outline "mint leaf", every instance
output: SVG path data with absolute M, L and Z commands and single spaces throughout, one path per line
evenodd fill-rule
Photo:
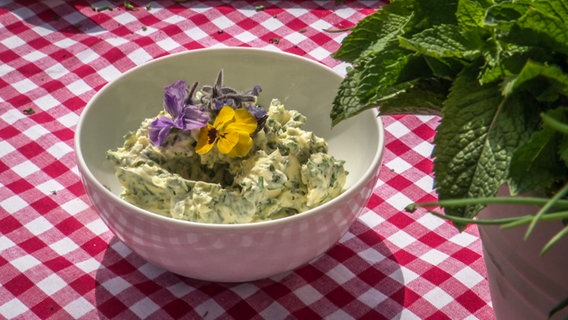
M 431 26 L 443 24 L 457 24 L 457 18 L 456 13 L 459 0 L 415 0 L 411 1 L 414 5 L 414 18 L 415 22 L 414 27 L 415 31 L 420 31 L 431 27 Z
M 489 83 L 495 81 L 502 81 L 515 76 L 523 69 L 528 61 L 533 60 L 534 62 L 549 63 L 558 60 L 550 50 L 537 47 L 520 46 L 512 44 L 505 44 L 498 42 L 495 46 L 505 46 L 506 50 L 499 48 L 489 51 L 489 48 L 484 54 L 486 64 L 482 69 L 480 73 L 480 79 L 482 83 Z
M 334 125 L 340 121 L 355 115 L 364 110 L 375 107 L 392 97 L 410 88 L 422 79 L 431 76 L 431 72 L 423 59 L 415 56 L 410 51 L 398 48 L 395 42 L 391 41 L 382 51 L 365 53 L 363 59 L 358 60 L 354 68 L 350 69 L 341 84 L 337 95 L 333 103 L 331 114 L 332 124 Z
M 463 69 L 464 65 L 460 60 L 452 58 L 436 58 L 425 56 L 424 58 L 432 73 L 436 77 L 443 79 L 449 80 L 453 80 L 459 72 Z
M 394 0 L 388 5 L 384 6 L 371 15 L 360 21 L 349 35 L 342 41 L 342 45 L 332 56 L 337 59 L 348 62 L 355 62 L 359 57 L 363 56 L 365 51 L 377 52 L 382 50 L 388 42 L 403 34 L 413 34 L 421 31 L 434 25 L 444 23 L 455 23 L 458 0 L 434 0 L 426 1 L 404 0 Z
M 353 62 L 367 50 L 374 52 L 381 51 L 384 46 L 398 35 L 404 33 L 407 26 L 412 17 L 412 1 L 404 0 L 406 1 L 396 1 L 389 5 L 384 7 L 373 14 L 366 17 L 358 23 L 351 33 L 342 41 L 342 45 L 333 55 L 334 58 L 342 61 Z
M 486 8 L 492 5 L 490 1 L 461 0 L 458 3 L 456 15 L 458 24 L 465 32 L 479 32 L 483 27 L 486 12 Z
M 564 164 L 565 168 L 568 168 L 568 106 L 564 105 L 559 107 L 551 112 L 546 113 L 542 115 L 543 120 L 546 128 L 554 129 L 560 136 L 560 142 L 558 146 L 558 153 L 560 157 Z M 563 181 L 568 180 L 568 176 L 567 178 Z
M 510 34 L 506 37 L 507 41 L 532 46 L 540 46 L 548 48 L 553 51 L 568 55 L 568 7 L 565 0 L 550 0 L 546 1 L 535 1 L 533 4 L 511 29 Z
M 443 115 L 434 142 L 436 146 L 433 153 L 434 158 L 435 184 L 440 200 L 460 198 L 491 197 L 506 180 L 510 160 L 514 151 L 525 137 L 526 128 L 522 100 L 517 96 L 503 97 L 497 84 L 485 85 L 481 86 L 476 80 L 476 67 L 475 63 L 457 76 L 442 110 Z M 472 218 L 482 209 L 483 205 L 471 205 L 466 207 L 446 208 L 446 214 L 463 217 Z M 460 229 L 465 226 L 457 225 Z
M 437 115 L 441 115 L 441 107 L 448 94 L 449 86 L 449 82 L 435 79 L 425 79 L 406 89 L 392 95 L 380 103 L 380 115 L 412 114 Z
M 478 41 L 465 38 L 461 32 L 461 29 L 455 25 L 436 25 L 419 33 L 414 35 L 410 38 L 399 37 L 400 46 L 405 49 L 412 50 L 424 55 L 436 58 L 452 58 L 474 60 L 479 54 L 479 48 L 482 44 Z
M 544 1 L 534 1 L 533 3 L 534 7 L 543 13 L 552 17 L 558 21 L 566 22 L 568 19 L 568 6 L 564 0 L 548 0 Z
M 548 65 L 529 60 L 517 75 L 505 79 L 503 83 L 502 94 L 507 96 L 518 90 L 524 89 L 529 91 L 541 101 L 554 101 L 558 99 L 560 95 L 568 96 L 568 74 L 564 72 L 561 68 L 555 65 Z
M 561 135 L 553 129 L 546 126 L 539 131 L 534 133 L 530 139 L 519 147 L 514 153 L 511 162 L 509 173 L 509 184 L 512 196 L 532 190 L 545 190 L 554 186 L 555 183 L 566 180 L 568 172 L 558 153 L 557 148 L 561 141 Z M 566 121 L 565 115 L 567 110 L 563 108 L 558 108 L 547 112 L 548 115 L 562 122 Z
M 418 101 L 419 94 L 424 94 L 425 100 L 414 107 L 416 113 L 439 112 L 440 107 L 433 106 L 442 99 L 438 92 L 426 92 L 423 85 L 417 87 L 418 83 L 432 76 L 434 71 L 449 78 L 461 69 L 460 65 L 451 59 L 440 59 L 440 61 L 430 61 L 399 46 L 397 37 L 401 35 L 412 35 L 439 23 L 456 23 L 457 0 L 434 0 L 426 2 L 411 0 L 395 0 L 372 15 L 360 21 L 351 34 L 345 38 L 339 50 L 334 54 L 335 58 L 353 63 L 353 68 L 349 70 L 339 89 L 330 114 L 333 125 L 357 114 L 364 110 L 375 107 L 381 104 L 385 105 L 384 115 L 393 112 L 411 112 L 410 101 Z
M 399 90 L 408 88 L 418 79 L 423 77 L 430 76 L 431 72 L 425 63 L 423 59 L 412 54 L 412 52 L 392 46 L 382 52 L 374 54 L 362 65 L 361 80 L 359 97 L 364 105 L 376 104 L 391 94 L 398 92 Z
M 410 59 L 407 52 L 394 49 L 373 55 L 369 54 L 367 61 L 359 61 L 357 66 L 348 70 L 346 78 L 342 81 L 337 95 L 334 100 L 331 112 L 332 126 L 343 120 L 353 116 L 367 109 L 375 107 L 385 98 L 402 90 L 407 87 L 410 87 L 410 83 L 397 84 L 400 74 Z M 378 87 L 376 83 L 382 84 Z
M 502 2 L 495 4 L 487 9 L 486 14 L 484 21 L 484 24 L 489 26 L 502 28 L 502 30 L 509 30 L 511 25 L 515 22 L 527 11 L 530 6 L 531 0 L 521 0 L 514 3 L 508 2 Z
M 349 118 L 367 109 L 373 107 L 371 106 L 363 105 L 359 98 L 357 89 L 361 81 L 360 77 L 361 75 L 360 71 L 353 68 L 348 68 L 346 77 L 342 81 L 335 98 L 334 99 L 330 116 L 332 120 L 332 126 L 333 126 L 344 120 Z

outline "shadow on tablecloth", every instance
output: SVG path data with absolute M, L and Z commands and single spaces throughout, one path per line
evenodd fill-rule
M 135 318 L 240 319 L 308 319 L 328 317 L 339 318 L 346 317 L 376 319 L 399 319 L 405 301 L 404 279 L 400 266 L 377 233 L 360 222 L 356 222 L 347 235 L 324 255 L 293 271 L 267 279 L 244 283 L 212 283 L 183 277 L 150 264 L 133 252 L 115 237 L 111 239 L 96 275 L 95 299 L 100 318 L 105 319 L 117 317 L 123 319 Z

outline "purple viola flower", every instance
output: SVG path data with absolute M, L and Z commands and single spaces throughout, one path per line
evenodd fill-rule
M 198 129 L 203 127 L 209 122 L 209 116 L 203 112 L 196 106 L 185 103 L 186 97 L 186 82 L 182 80 L 178 80 L 170 85 L 165 87 L 164 108 L 171 117 L 162 116 L 156 119 L 150 124 L 149 131 L 149 137 L 153 144 L 157 146 L 162 145 L 166 138 L 172 128 L 176 128 L 184 131 Z

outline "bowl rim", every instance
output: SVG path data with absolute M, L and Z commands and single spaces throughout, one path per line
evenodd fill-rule
M 208 51 L 252 51 L 264 54 L 273 54 L 300 60 L 331 72 L 341 78 L 345 77 L 333 69 L 317 61 L 291 53 L 263 48 L 237 47 L 217 47 L 215 48 L 202 48 L 170 54 L 153 59 L 134 67 L 108 82 L 96 92 L 83 109 L 78 119 L 74 137 L 74 146 L 77 164 L 84 179 L 88 179 L 96 188 L 98 192 L 102 192 L 108 197 L 112 198 L 123 208 L 134 211 L 149 219 L 166 223 L 172 223 L 178 226 L 188 226 L 212 230 L 243 230 L 269 228 L 279 225 L 291 223 L 297 220 L 302 220 L 314 215 L 319 211 L 331 208 L 334 204 L 343 200 L 364 186 L 377 172 L 378 167 L 381 166 L 384 153 L 385 141 L 384 126 L 377 109 L 370 109 L 363 112 L 373 112 L 378 132 L 378 142 L 374 156 L 369 167 L 364 172 L 361 177 L 339 195 L 325 203 L 300 213 L 278 219 L 244 223 L 228 224 L 207 223 L 183 220 L 161 215 L 141 208 L 124 200 L 106 188 L 92 173 L 83 157 L 81 139 L 82 129 L 86 120 L 86 115 L 92 110 L 95 101 L 106 89 L 125 76 L 149 65 L 159 63 L 164 60 L 184 55 L 191 55 Z

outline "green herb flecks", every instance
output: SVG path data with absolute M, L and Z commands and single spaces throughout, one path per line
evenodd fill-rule
M 97 7 L 93 6 L 91 7 L 93 11 L 98 12 L 108 11 L 112 11 L 113 9 L 113 7 L 111 6 L 107 6 Z
M 259 176 L 258 179 L 257 184 L 260 189 L 263 189 L 264 187 L 264 178 L 263 176 Z
M 124 0 L 123 4 L 125 9 L 130 11 L 134 11 L 138 9 L 128 0 Z

